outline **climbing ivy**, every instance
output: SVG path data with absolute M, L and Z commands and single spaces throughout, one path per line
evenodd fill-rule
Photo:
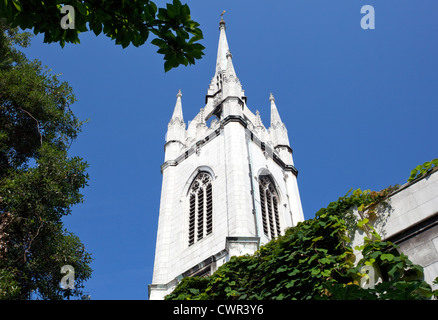
M 166 300 L 179 300 L 250 299 L 254 300 L 269 299 L 281 300 L 286 299 L 298 300 L 317 299 L 429 299 L 438 293 L 431 290 L 431 286 L 423 280 L 423 268 L 412 263 L 405 254 L 399 252 L 397 245 L 389 241 L 383 241 L 368 219 L 376 214 L 377 206 L 384 203 L 390 193 L 399 187 L 395 185 L 379 192 L 359 189 L 349 192 L 316 213 L 315 218 L 304 221 L 286 230 L 285 234 L 260 247 L 256 254 L 233 257 L 209 277 L 188 277 L 183 279 L 171 294 L 166 296 Z M 351 244 L 358 228 L 362 229 L 365 233 L 363 245 L 356 247 L 362 257 L 358 262 Z M 362 282 L 366 282 L 371 275 L 364 271 L 365 266 L 372 269 L 378 283 L 364 287 Z
M 430 172 L 438 167 L 438 158 L 436 159 L 434 159 L 429 162 L 425 162 L 423 165 L 419 165 L 411 171 L 410 178 L 409 176 L 408 182 L 409 182 Z

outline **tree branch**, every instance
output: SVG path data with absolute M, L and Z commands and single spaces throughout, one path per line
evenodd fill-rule
M 34 240 L 38 235 L 41 229 L 44 224 L 40 216 L 39 218 L 41 222 L 41 223 L 38 228 L 36 234 L 31 238 L 27 247 L 24 251 L 23 258 L 23 259 L 26 264 L 26 255 L 30 250 L 32 243 Z
M 42 146 L 42 136 L 39 125 L 39 121 L 29 112 L 28 111 L 23 109 L 20 107 L 15 107 L 18 109 L 24 112 L 30 116 L 30 117 L 36 121 L 37 127 L 38 132 L 40 136 L 40 143 Z

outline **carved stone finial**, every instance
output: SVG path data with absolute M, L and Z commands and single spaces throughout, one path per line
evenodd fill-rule
M 275 99 L 271 91 L 269 99 L 271 101 L 275 101 Z

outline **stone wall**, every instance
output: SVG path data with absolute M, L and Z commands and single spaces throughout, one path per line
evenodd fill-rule
M 385 204 L 380 206 L 375 219 L 370 221 L 384 240 L 388 240 L 400 246 L 400 250 L 408 256 L 411 261 L 415 264 L 421 265 L 424 269 L 425 279 L 430 285 L 438 275 L 438 170 L 434 170 L 428 174 L 403 185 L 390 195 L 389 199 Z M 353 247 L 362 243 L 363 233 L 359 230 L 356 235 L 353 243 Z M 438 288 L 435 284 L 434 289 Z

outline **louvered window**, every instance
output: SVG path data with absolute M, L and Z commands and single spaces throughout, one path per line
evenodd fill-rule
M 271 179 L 269 176 L 260 176 L 259 181 L 259 186 L 261 209 L 263 229 L 264 234 L 270 239 L 272 239 L 280 235 L 281 235 L 280 221 L 279 216 L 279 198 L 277 192 Z
M 189 229 L 188 240 L 189 246 L 200 240 L 213 232 L 213 217 L 212 212 L 213 208 L 212 187 L 211 176 L 206 173 L 200 173 L 193 182 L 189 192 Z

